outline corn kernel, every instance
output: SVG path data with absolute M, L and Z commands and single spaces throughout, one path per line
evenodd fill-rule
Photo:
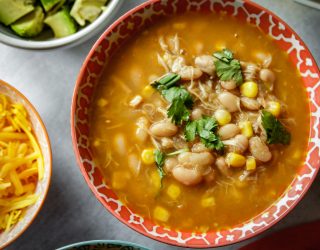
M 258 92 L 258 84 L 252 81 L 250 81 L 243 83 L 240 87 L 240 91 L 242 95 L 251 98 L 255 98 L 257 96 Z
M 267 107 L 267 111 L 268 111 L 274 115 L 276 117 L 278 117 L 280 114 L 281 110 L 281 106 L 279 102 L 274 101 L 270 101 L 269 103 L 268 101 Z
M 130 173 L 126 171 L 116 171 L 118 172 L 114 172 L 112 176 L 112 187 L 115 189 L 122 189 L 126 187 L 127 183 L 130 179 Z
M 154 90 L 152 86 L 151 85 L 147 85 L 147 86 L 143 88 L 142 92 L 142 96 L 146 98 L 147 98 L 151 97 L 154 92 Z
M 246 158 L 243 156 L 237 153 L 228 153 L 226 157 L 226 162 L 229 166 L 236 167 L 240 167 L 244 166 L 246 162 Z
M 245 167 L 247 171 L 252 171 L 256 169 L 256 161 L 254 157 L 248 157 L 246 161 L 246 167 Z
M 215 198 L 213 197 L 205 197 L 203 198 L 202 198 L 201 202 L 201 206 L 204 207 L 211 207 L 215 205 Z
M 93 143 L 94 147 L 97 147 L 101 145 L 100 141 L 96 139 L 96 141 L 95 139 Z
M 171 184 L 167 189 L 167 195 L 174 200 L 175 200 L 180 196 L 181 192 L 181 191 L 180 187 L 174 184 Z
M 253 135 L 253 130 L 252 125 L 250 121 L 243 121 L 245 122 L 240 122 L 239 125 L 240 129 L 242 134 L 248 138 L 252 137 Z
M 225 43 L 221 41 L 217 41 L 219 42 L 216 42 L 215 47 L 216 50 L 222 50 L 226 48 L 227 47 Z
M 108 101 L 106 99 L 102 98 L 101 98 L 97 101 L 97 105 L 100 107 L 105 107 L 108 103 Z
M 151 182 L 155 189 L 155 191 L 158 191 L 161 187 L 161 179 L 158 171 L 156 170 L 155 170 L 151 172 L 150 178 Z
M 214 115 L 217 121 L 221 126 L 227 124 L 231 121 L 231 115 L 228 111 L 221 109 L 219 110 L 217 110 Z
M 155 162 L 154 155 L 154 149 L 144 149 L 141 154 L 141 156 L 142 162 L 149 165 L 149 164 L 153 164 Z
M 173 26 L 174 29 L 181 30 L 185 29 L 187 25 L 185 24 L 187 23 L 174 23 Z
M 167 222 L 169 220 L 170 214 L 165 208 L 159 206 L 155 207 L 155 208 L 153 212 L 153 217 L 157 220 L 164 222 Z
M 205 233 L 209 230 L 209 226 L 205 226 L 203 225 L 199 227 L 199 232 L 204 233 Z
M 300 158 L 301 156 L 301 151 L 300 150 L 296 150 L 292 155 L 292 159 L 295 159 L 296 160 Z

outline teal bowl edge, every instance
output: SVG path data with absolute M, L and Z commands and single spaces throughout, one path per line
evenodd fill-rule
M 91 241 L 86 241 L 75 243 L 55 249 L 58 250 L 69 250 L 70 248 L 88 246 L 94 246 L 98 244 L 112 244 L 124 246 L 135 247 L 142 250 L 151 250 L 149 249 L 137 244 L 129 242 L 117 240 L 89 240 Z

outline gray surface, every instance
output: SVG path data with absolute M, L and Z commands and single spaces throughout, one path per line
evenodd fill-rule
M 105 210 L 88 188 L 77 166 L 72 148 L 69 126 L 71 98 L 75 81 L 82 62 L 96 39 L 92 39 L 84 44 L 70 49 L 40 52 L 26 51 L 13 48 L 0 44 L 0 78 L 12 84 L 25 94 L 38 110 L 46 125 L 50 136 L 53 149 L 53 173 L 50 191 L 43 208 L 34 222 L 26 232 L 12 245 L 7 249 L 51 249 L 75 242 L 96 239 L 115 239 L 131 241 L 148 247 L 152 249 L 179 249 L 152 240 L 137 233 L 121 223 Z M 306 43 L 319 64 L 320 60 L 320 48 L 319 43 L 320 27 L 320 12 L 287 0 L 259 0 L 255 1 L 273 11 L 280 16 L 293 27 Z M 320 177 L 315 182 L 303 200 L 290 214 L 274 227 L 266 232 L 262 236 L 285 227 L 303 222 L 320 219 Z M 144 1 L 142 0 L 127 1 L 122 8 L 121 13 Z M 223 248 L 224 249 L 236 249 L 250 241 Z

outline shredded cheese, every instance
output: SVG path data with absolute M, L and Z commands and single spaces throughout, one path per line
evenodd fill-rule
M 36 139 L 33 134 L 27 112 L 22 104 L 12 104 L 5 95 L 0 94 L 0 231 L 8 231 L 18 222 L 22 219 L 26 208 L 36 202 L 38 198 L 35 192 L 37 181 L 42 179 L 44 174 L 44 165 L 42 153 Z

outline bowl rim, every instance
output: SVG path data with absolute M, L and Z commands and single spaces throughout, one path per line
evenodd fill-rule
M 187 243 L 187 244 L 170 241 L 148 233 L 139 228 L 135 227 L 126 220 L 116 213 L 108 206 L 104 204 L 104 201 L 91 182 L 83 165 L 77 145 L 75 126 L 75 117 L 77 101 L 77 97 L 82 79 L 85 73 L 88 64 L 97 47 L 100 45 L 107 35 L 123 21 L 131 15 L 153 4 L 163 0 L 147 0 L 147 1 L 131 9 L 122 15 L 105 30 L 94 44 L 87 55 L 81 67 L 76 81 L 72 98 L 70 123 L 71 127 L 71 132 L 73 147 L 77 162 L 83 177 L 85 180 L 88 186 L 95 196 L 103 206 L 106 209 L 121 222 L 132 229 L 141 234 L 162 243 L 181 247 L 205 249 L 206 248 L 226 246 L 232 245 L 254 237 L 264 232 L 282 220 L 287 214 L 293 210 L 296 206 L 304 197 L 319 172 L 320 162 L 319 163 L 314 174 L 310 179 L 301 193 L 298 199 L 294 200 L 288 209 L 270 223 L 256 230 L 251 234 L 239 239 L 233 241 L 229 243 L 220 243 L 213 245 L 198 245 Z M 269 16 L 273 16 L 277 20 L 282 22 L 285 26 L 301 43 L 310 56 L 311 59 L 318 74 L 320 75 L 319 67 L 311 52 L 299 35 L 282 19 L 272 11 L 250 0 L 235 0 L 251 5 L 261 10 L 266 12 Z M 308 101 L 309 113 L 311 114 L 310 104 L 311 100 L 307 95 Z M 279 202 L 279 200 L 275 200 L 271 205 L 264 209 L 266 210 L 273 205 Z M 262 212 L 252 217 L 251 219 L 263 213 L 263 210 Z M 310 139 L 311 126 L 311 122 L 310 124 L 309 137 Z M 288 193 L 287 189 L 282 193 Z M 234 225 L 233 228 L 237 226 L 238 225 Z
M 9 241 L 4 244 L 5 245 L 0 245 L 0 249 L 4 248 L 8 246 L 18 239 L 30 226 L 34 221 L 42 208 L 47 196 L 51 182 L 52 172 L 52 150 L 50 141 L 48 133 L 44 124 L 39 114 L 28 98 L 17 89 L 8 83 L 1 79 L 0 80 L 0 84 L 3 85 L 12 91 L 16 93 L 19 98 L 23 99 L 27 104 L 36 117 L 36 119 L 39 123 L 41 127 L 41 129 L 44 133 L 44 135 L 48 148 L 49 161 L 47 165 L 48 165 L 49 169 L 48 175 L 48 179 L 47 183 L 45 187 L 43 198 L 32 216 L 30 221 Z
M 68 250 L 73 247 L 81 247 L 89 245 L 90 246 L 98 244 L 121 244 L 126 246 L 135 247 L 141 248 L 141 250 L 150 250 L 145 247 L 142 246 L 135 243 L 119 240 L 88 240 L 90 241 L 85 241 L 74 243 L 58 248 L 56 249 L 59 250 Z
M 116 10 L 120 7 L 123 2 L 122 0 L 111 0 L 106 6 L 105 10 L 98 16 L 98 18 L 91 23 L 75 33 L 69 36 L 64 37 L 50 40 L 40 41 L 32 40 L 28 40 L 28 38 L 18 38 L 17 36 L 13 37 L 0 32 L 0 41 L 7 45 L 15 47 L 24 49 L 37 50 L 41 50 L 52 49 L 72 44 L 72 43 L 76 43 L 81 39 L 87 36 L 88 40 L 91 32 L 92 34 L 96 30 L 101 26 L 105 24 L 105 22 L 110 21 L 117 12 Z M 3 26 L 7 28 L 7 26 Z

